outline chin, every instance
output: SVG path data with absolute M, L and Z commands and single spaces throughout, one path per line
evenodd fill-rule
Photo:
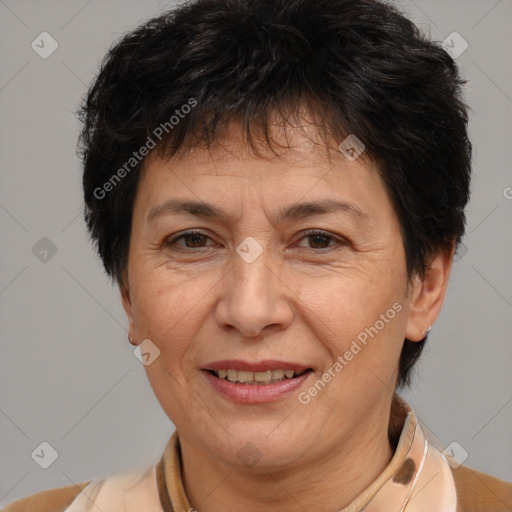
M 248 427 L 248 420 L 229 424 L 229 437 L 220 426 L 215 433 L 216 440 L 210 431 L 209 438 L 204 441 L 210 445 L 206 448 L 218 458 L 222 460 L 227 464 L 237 466 L 241 468 L 245 467 L 256 472 L 293 467 L 298 460 L 304 461 L 304 454 L 309 448 L 309 442 L 316 437 L 311 431 L 303 431 L 300 425 L 295 424 L 279 431 L 282 426 L 278 422 L 261 421 Z

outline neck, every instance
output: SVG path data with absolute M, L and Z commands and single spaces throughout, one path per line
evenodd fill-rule
M 259 511 L 265 506 L 276 512 L 294 511 L 325 512 L 338 511 L 347 506 L 379 476 L 391 460 L 394 449 L 390 443 L 388 435 L 390 401 L 386 408 L 376 411 L 375 418 L 368 418 L 364 425 L 342 439 L 335 440 L 311 457 L 287 469 L 255 471 L 255 468 L 241 468 L 225 464 L 210 453 L 193 446 L 180 436 L 183 481 L 186 493 L 192 506 L 202 512 L 215 512 L 219 510 L 243 510 L 247 512 Z

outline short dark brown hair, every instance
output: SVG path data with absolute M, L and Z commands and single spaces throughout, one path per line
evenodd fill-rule
M 158 151 L 172 157 L 187 144 L 211 146 L 221 138 L 230 122 L 239 121 L 250 145 L 256 141 L 272 146 L 271 117 L 275 112 L 297 114 L 305 105 L 326 139 L 342 140 L 353 133 L 365 144 L 365 157 L 376 163 L 401 224 L 408 274 L 423 276 L 431 256 L 454 243 L 458 244 L 466 229 L 464 209 L 469 199 L 471 144 L 467 135 L 467 108 L 461 96 L 462 79 L 452 58 L 437 43 L 430 41 L 393 6 L 374 0 L 193 0 L 146 22 L 126 35 L 109 50 L 79 112 L 83 125 L 79 144 L 84 166 L 83 181 L 86 223 L 108 274 L 121 285 L 127 262 L 133 205 L 139 177 L 144 161 L 141 148 L 151 148 L 150 138 Z M 398 386 L 410 385 L 410 371 L 422 351 L 426 338 L 420 342 L 404 341 L 399 368 Z

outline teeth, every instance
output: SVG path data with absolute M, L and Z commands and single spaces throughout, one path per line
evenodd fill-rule
M 283 370 L 272 370 L 272 379 L 283 379 L 285 374 L 285 371 Z
M 242 383 L 253 382 L 254 378 L 254 373 L 249 371 L 238 371 L 238 381 Z
M 226 379 L 231 382 L 256 385 L 259 384 L 267 384 L 281 381 L 285 378 L 291 379 L 301 373 L 296 374 L 293 370 L 285 370 L 281 369 L 258 372 L 244 371 L 232 369 L 220 369 L 213 372 L 221 379 Z
M 270 371 L 265 371 L 263 372 L 255 372 L 254 375 L 254 381 L 259 382 L 270 382 L 272 379 L 272 372 Z

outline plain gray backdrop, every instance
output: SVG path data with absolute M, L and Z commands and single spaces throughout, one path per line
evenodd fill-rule
M 82 218 L 81 167 L 75 152 L 80 125 L 74 114 L 108 47 L 127 31 L 171 6 L 173 2 L 125 0 L 8 0 L 0 1 L 1 66 L 0 73 L 0 160 L 1 170 L 0 193 L 0 315 L 1 337 L 0 380 L 0 505 L 34 492 L 155 464 L 174 428 L 156 401 L 141 365 L 127 342 L 126 320 L 117 289 L 110 285 L 88 239 Z M 411 391 L 404 393 L 432 438 L 443 448 L 456 441 L 469 455 L 464 464 L 512 481 L 512 382 L 510 369 L 512 358 L 512 173 L 511 0 L 405 0 L 400 3 L 407 15 L 439 42 L 456 31 L 469 45 L 457 60 L 468 83 L 465 96 L 472 109 L 470 131 L 474 146 L 473 181 L 464 248 L 455 264 L 443 311 L 434 325 Z M 48 442 L 59 455 L 49 469 L 42 469 L 31 456 L 41 442 Z M 51 40 L 32 48 L 47 31 L 59 46 L 47 59 L 38 53 L 51 51 Z

